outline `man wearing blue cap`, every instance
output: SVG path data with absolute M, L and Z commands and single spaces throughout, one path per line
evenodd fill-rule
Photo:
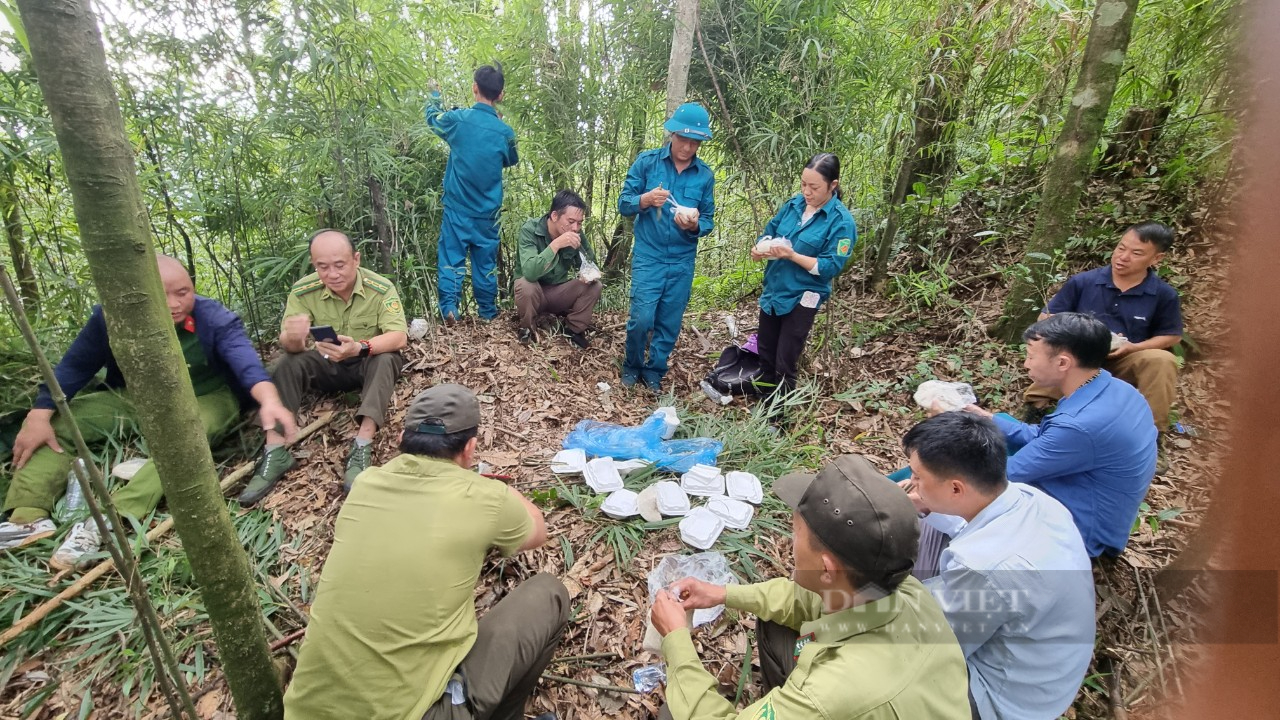
M 475 70 L 472 87 L 475 104 L 470 108 L 443 110 L 439 89 L 433 86 L 425 111 L 426 121 L 432 131 L 448 143 L 450 152 L 445 172 L 443 194 L 444 209 L 437 256 L 439 311 L 445 320 L 457 320 L 459 299 L 465 277 L 468 254 L 471 262 L 472 286 L 480 317 L 488 321 L 496 316 L 498 229 L 498 219 L 503 200 L 503 170 L 519 162 L 514 132 L 499 116 L 495 106 L 503 97 L 504 77 L 500 66 L 487 65 Z
M 630 315 L 627 325 L 622 384 L 632 386 L 639 380 L 655 392 L 659 391 L 668 367 L 667 360 L 678 336 L 691 291 L 698 239 L 710 233 L 714 226 L 714 174 L 696 155 L 701 142 L 712 138 L 707 109 L 694 102 L 679 106 L 663 127 L 672 134 L 668 145 L 641 153 L 630 168 L 618 201 L 619 213 L 634 218 Z

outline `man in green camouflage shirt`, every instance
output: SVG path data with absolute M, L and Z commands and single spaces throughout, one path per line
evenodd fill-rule
M 372 441 L 378 428 L 384 424 L 386 410 L 404 362 L 400 352 L 407 342 L 407 324 L 397 291 L 389 280 L 360 266 L 360 256 L 349 236 L 328 228 L 313 235 L 309 243 L 311 262 L 316 271 L 294 284 L 287 299 L 279 342 L 286 354 L 273 369 L 273 378 L 284 404 L 296 414 L 307 391 L 332 393 L 360 389 L 359 429 L 346 463 L 344 491 L 349 491 L 357 475 L 371 464 Z M 238 501 L 245 506 L 257 503 L 296 462 L 274 429 L 268 429 L 263 457 Z M 330 326 L 337 334 L 338 344 L 319 340 L 307 347 L 312 326 Z

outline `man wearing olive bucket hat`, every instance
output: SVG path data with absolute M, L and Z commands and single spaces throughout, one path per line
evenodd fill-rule
M 625 354 L 621 378 L 623 386 L 634 386 L 638 381 L 657 393 L 668 368 L 667 359 L 677 339 L 691 291 L 698 240 L 714 228 L 714 172 L 696 155 L 700 144 L 712 137 L 707 109 L 694 102 L 679 106 L 663 127 L 671 134 L 669 143 L 660 148 L 640 153 L 630 168 L 617 203 L 620 214 L 634 218 L 630 315 L 626 328 Z
M 666 705 L 659 717 L 677 720 L 819 718 L 970 720 L 965 659 L 938 603 L 911 573 L 918 544 L 917 513 L 906 495 L 860 455 L 844 455 L 827 464 L 818 474 L 791 473 L 774 482 L 775 493 L 792 509 L 794 570 L 791 579 L 780 578 L 757 584 L 718 586 L 690 577 L 676 582 L 659 593 L 652 610 L 653 627 L 663 636 L 662 651 L 667 663 Z M 701 664 L 690 635 L 685 611 L 722 605 L 756 615 L 761 669 L 766 695 L 740 713 L 717 693 L 718 681 Z

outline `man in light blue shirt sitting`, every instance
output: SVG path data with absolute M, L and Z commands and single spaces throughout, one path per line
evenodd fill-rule
M 1057 499 L 1071 512 L 1090 556 L 1117 556 L 1123 551 L 1155 471 L 1157 431 L 1148 402 L 1132 385 L 1116 378 L 1101 367 L 1110 350 L 1111 334 L 1107 326 L 1092 316 L 1078 313 L 1057 313 L 1032 325 L 1023 333 L 1027 357 L 1024 365 L 1034 384 L 1061 390 L 1062 399 L 1055 410 L 1036 425 L 1025 424 L 1003 414 L 992 418 L 1003 433 L 1010 450 L 1006 473 L 1009 481 L 1027 483 Z M 991 418 L 991 414 L 971 405 L 965 409 Z
M 1053 720 L 1071 705 L 1091 660 L 1095 635 L 1095 597 L 1090 561 L 1071 515 L 1061 503 L 1029 485 L 1008 482 L 1005 475 L 1006 447 L 1000 430 L 989 420 L 968 412 L 945 412 L 916 425 L 902 440 L 911 466 L 910 496 L 926 524 L 951 535 L 950 545 L 941 553 L 939 575 L 924 582 L 942 607 L 967 659 L 973 717 L 982 720 Z

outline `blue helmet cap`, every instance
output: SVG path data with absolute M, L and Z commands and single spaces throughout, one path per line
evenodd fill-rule
M 709 112 L 699 103 L 685 103 L 678 107 L 663 127 L 667 131 L 689 139 L 700 141 L 710 140 L 712 136 L 709 120 Z

